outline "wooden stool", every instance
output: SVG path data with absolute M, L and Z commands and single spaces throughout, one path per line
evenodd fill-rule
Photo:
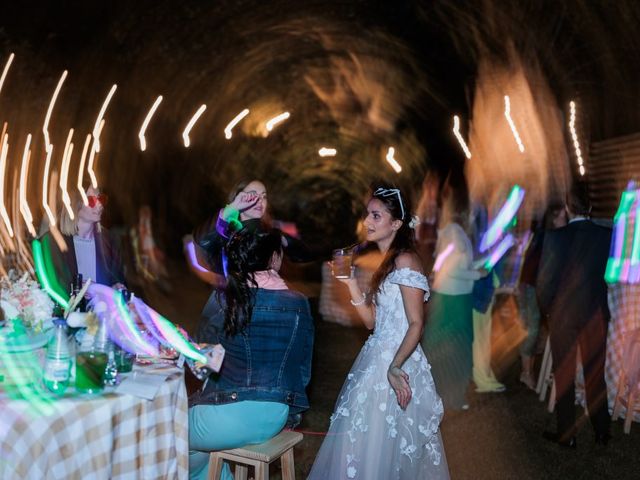
M 624 430 L 626 434 L 630 434 L 631 423 L 635 414 L 637 404 L 640 403 L 640 328 L 629 333 L 623 354 L 623 359 L 614 405 L 612 420 L 617 420 L 621 413 L 622 403 L 622 399 L 625 389 L 628 391 L 625 399 L 626 407 Z
M 282 475 L 282 480 L 295 480 L 294 458 L 293 447 L 303 439 L 303 434 L 292 431 L 283 431 L 263 444 L 250 445 L 240 448 L 211 452 L 209 463 L 209 480 L 220 480 L 224 459 L 236 464 L 234 472 L 235 480 L 247 480 L 248 465 L 254 467 L 255 471 L 254 480 L 269 480 L 269 464 L 281 457 Z

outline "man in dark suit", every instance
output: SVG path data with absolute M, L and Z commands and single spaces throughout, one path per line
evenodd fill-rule
M 610 437 L 610 416 L 608 412 L 605 380 L 604 375 L 607 325 L 610 315 L 607 302 L 607 288 L 604 277 L 611 238 L 611 229 L 599 226 L 589 220 L 590 207 L 585 189 L 575 185 L 569 194 L 566 207 L 570 219 L 567 226 L 546 233 L 537 283 L 537 294 L 541 312 L 548 317 L 556 393 L 557 433 L 545 432 L 546 438 L 566 447 L 576 447 L 575 377 L 578 346 L 584 372 L 587 407 L 595 435 L 596 443 L 606 445 Z

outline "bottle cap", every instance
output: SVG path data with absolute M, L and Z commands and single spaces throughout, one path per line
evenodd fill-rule
M 53 321 L 54 326 L 62 326 L 67 327 L 67 323 L 65 319 L 63 318 L 54 318 Z

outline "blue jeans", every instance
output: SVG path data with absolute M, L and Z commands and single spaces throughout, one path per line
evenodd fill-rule
M 289 411 L 288 405 L 274 402 L 250 401 L 217 405 L 197 405 L 189 409 L 188 413 L 189 423 L 189 471 L 190 479 L 206 480 L 208 476 L 209 455 L 211 451 L 237 448 L 245 445 L 262 443 L 278 434 L 286 423 Z M 233 479 L 229 466 L 225 463 L 222 474 L 222 479 Z

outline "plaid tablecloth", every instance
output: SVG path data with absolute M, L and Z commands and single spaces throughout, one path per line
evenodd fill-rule
M 624 341 L 630 331 L 640 328 L 640 284 L 615 284 L 608 287 L 608 303 L 611 314 L 611 318 L 608 329 L 605 377 L 607 385 L 609 410 L 613 412 L 613 406 L 618 385 L 620 372 L 622 365 L 623 350 L 625 345 Z M 640 423 L 640 411 L 635 411 L 633 420 Z M 626 409 L 623 404 L 622 413 L 626 417 Z
M 177 370 L 163 384 L 153 400 L 147 400 L 128 395 L 110 393 L 99 396 L 69 396 L 51 403 L 49 411 L 24 400 L 11 400 L 5 394 L 0 395 L 0 479 L 97 479 L 186 479 L 188 475 L 188 431 L 187 396 L 182 372 Z

